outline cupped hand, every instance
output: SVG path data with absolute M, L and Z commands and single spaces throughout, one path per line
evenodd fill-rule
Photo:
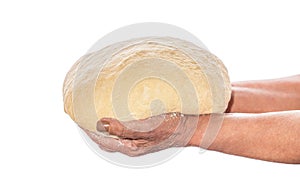
M 180 113 L 167 113 L 143 119 L 123 122 L 112 118 L 103 118 L 98 121 L 97 126 L 98 132 L 93 132 L 86 130 L 85 131 L 93 141 L 97 143 L 101 149 L 111 152 L 120 152 L 129 156 L 137 156 L 146 154 L 173 147 L 181 147 L 190 145 L 192 139 L 198 131 L 198 123 L 202 120 L 201 116 L 184 115 Z

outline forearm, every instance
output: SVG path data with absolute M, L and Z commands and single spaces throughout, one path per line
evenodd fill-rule
M 268 80 L 254 81 L 249 81 L 232 83 L 232 97 L 226 112 L 251 113 L 257 113 L 277 111 L 296 110 L 300 110 L 300 75 L 285 78 Z
M 207 149 L 221 152 L 263 160 L 287 163 L 300 163 L 300 111 L 289 111 L 287 112 L 281 112 L 258 114 L 224 114 L 224 121 L 216 137 L 212 143 Z M 197 131 L 189 144 L 195 146 L 200 146 L 203 141 L 203 137 L 207 124 L 205 126 L 202 120 Z

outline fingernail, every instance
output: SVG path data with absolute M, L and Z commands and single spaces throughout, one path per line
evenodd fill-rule
M 103 125 L 106 131 L 110 130 L 109 129 L 109 124 L 105 124 Z
M 97 124 L 97 128 L 96 126 L 97 131 L 98 131 L 102 132 L 107 131 L 109 125 L 106 123 L 100 122 L 102 121 L 98 121 Z

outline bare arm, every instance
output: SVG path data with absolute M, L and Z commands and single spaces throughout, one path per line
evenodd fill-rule
M 225 116 L 223 124 L 215 139 L 208 149 L 225 153 L 270 161 L 286 163 L 300 163 L 300 111 L 287 111 L 285 112 L 277 112 L 258 114 L 225 114 Z M 198 125 L 198 129 L 189 144 L 191 146 L 201 146 L 201 142 L 204 132 L 207 127 L 207 123 L 202 122 Z M 208 116 L 204 118 L 210 117 Z
M 224 121 L 219 131 L 208 149 L 241 156 L 270 161 L 286 163 L 300 163 L 300 75 L 286 78 L 269 80 L 241 82 L 233 83 L 233 91 L 230 103 L 226 113 L 221 116 L 224 116 Z M 208 126 L 208 122 L 210 115 L 202 115 L 198 116 L 188 115 L 181 116 L 181 113 L 176 113 L 176 117 L 171 114 L 161 115 L 142 120 L 136 120 L 129 123 L 137 127 L 158 127 L 153 130 L 144 132 L 135 131 L 123 125 L 126 122 L 120 122 L 116 119 L 104 118 L 98 122 L 99 130 L 104 131 L 105 130 L 112 135 L 119 136 L 116 138 L 104 138 L 99 135 L 92 134 L 87 132 L 94 141 L 103 149 L 110 151 L 118 151 L 131 156 L 141 155 L 174 146 L 197 146 L 203 147 L 203 136 Z M 187 145 L 182 139 L 187 137 L 190 133 L 190 122 L 195 122 L 195 119 L 199 120 L 196 130 Z M 157 144 L 168 137 L 172 137 L 172 135 L 177 135 L 173 138 L 175 143 L 157 147 Z M 173 132 L 179 126 L 183 126 L 182 132 Z M 161 121 L 162 117 L 165 120 Z
M 278 111 L 295 110 L 300 110 L 300 75 L 277 79 L 266 80 L 252 81 L 236 82 L 232 84 L 232 97 L 228 107 L 227 112 L 248 113 L 258 113 Z
M 212 143 L 207 149 L 235 155 L 270 161 L 286 163 L 300 163 L 300 111 L 288 111 L 284 112 L 275 112 L 259 114 L 246 114 L 234 113 L 224 114 L 224 120 L 219 132 L 211 132 L 212 134 L 217 133 Z M 98 126 L 106 126 L 105 130 L 111 134 L 119 137 L 118 142 L 122 143 L 121 147 L 117 143 L 115 147 L 112 147 L 111 143 L 107 145 L 111 150 L 121 152 L 131 156 L 141 155 L 174 146 L 192 146 L 203 147 L 203 139 L 207 136 L 205 132 L 208 127 L 208 121 L 212 115 L 199 116 L 189 115 L 182 116 L 178 115 L 177 117 L 166 115 L 164 121 L 160 121 L 161 115 L 142 120 L 134 120 L 129 123 L 135 126 L 142 127 L 152 126 L 160 122 L 157 128 L 149 132 L 141 132 L 128 128 L 127 123 L 121 122 L 115 119 L 105 118 L 100 121 Z M 199 122 L 196 129 L 187 145 L 184 139 L 191 133 L 186 131 L 191 127 L 191 122 L 195 122 L 195 120 Z M 168 137 L 172 137 L 175 134 L 173 145 L 169 143 L 164 146 L 157 147 L 160 142 Z M 178 126 L 188 127 L 180 132 L 174 133 L 175 129 L 182 130 Z M 214 126 L 220 125 L 209 124 L 210 128 Z M 101 140 L 99 140 L 99 144 L 101 147 Z M 183 124 L 177 122 L 184 122 Z

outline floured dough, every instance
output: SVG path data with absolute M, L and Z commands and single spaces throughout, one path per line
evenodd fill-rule
M 149 37 L 134 39 L 114 44 L 95 52 L 83 56 L 76 62 L 66 76 L 63 88 L 64 102 L 64 109 L 77 124 L 81 127 L 91 131 L 96 131 L 96 122 L 103 117 L 112 117 L 123 121 L 135 119 L 141 119 L 160 114 L 170 112 L 180 112 L 184 114 L 198 114 L 221 113 L 226 110 L 231 94 L 230 82 L 226 68 L 220 60 L 203 47 L 196 46 L 192 43 L 177 38 L 163 37 Z

